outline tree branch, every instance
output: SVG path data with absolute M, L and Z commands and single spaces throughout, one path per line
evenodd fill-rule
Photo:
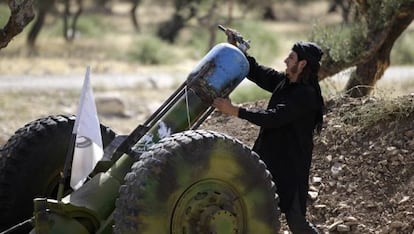
M 11 40 L 18 34 L 23 31 L 24 27 L 28 25 L 32 21 L 35 15 L 33 7 L 33 0 L 25 0 L 21 1 L 17 0 L 9 0 L 8 4 L 11 11 L 11 14 L 7 23 L 3 29 L 0 29 L 0 49 L 6 47 Z
M 365 38 L 361 38 L 361 43 L 365 43 L 365 50 L 361 52 L 358 56 L 351 61 L 335 61 L 329 56 L 325 57 L 319 73 L 320 81 L 345 69 L 365 62 L 378 55 L 377 54 L 385 45 L 391 48 L 395 41 L 408 26 L 414 17 L 414 1 L 409 1 L 405 4 L 402 4 L 399 9 L 396 9 L 397 14 L 392 15 L 385 26 L 381 29 L 369 28 L 370 31 L 367 33 L 369 40 Z M 368 4 L 366 0 L 358 0 L 359 6 L 362 10 L 367 11 Z M 392 41 L 391 45 L 388 44 Z

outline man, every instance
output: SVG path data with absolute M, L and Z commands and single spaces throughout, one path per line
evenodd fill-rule
M 306 220 L 306 203 L 308 188 L 308 180 L 313 148 L 313 136 L 315 131 L 319 133 L 322 127 L 324 103 L 321 93 L 317 74 L 320 67 L 320 62 L 323 52 L 317 44 L 310 42 L 299 42 L 294 44 L 292 50 L 284 61 L 286 65 L 286 72 L 279 72 L 271 68 L 259 65 L 253 57 L 247 56 L 250 66 L 250 70 L 247 78 L 255 83 L 260 87 L 272 93 L 267 109 L 260 110 L 246 109 L 233 105 L 229 99 L 220 98 L 214 99 L 213 106 L 223 113 L 239 117 L 259 126 L 260 132 L 252 150 L 259 154 L 272 174 L 277 187 L 280 200 L 279 204 L 281 211 L 285 214 L 288 226 L 294 234 L 305 233 L 319 233 L 315 227 Z M 235 31 L 227 29 L 226 33 L 229 38 L 229 42 L 233 44 L 232 35 Z

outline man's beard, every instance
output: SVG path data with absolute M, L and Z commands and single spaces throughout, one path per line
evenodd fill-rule
M 298 63 L 297 63 L 293 66 L 292 66 L 287 74 L 289 77 L 289 75 L 293 75 L 297 73 L 298 71 Z
M 296 74 L 298 71 L 298 64 L 297 63 L 291 68 L 291 72 L 292 74 Z

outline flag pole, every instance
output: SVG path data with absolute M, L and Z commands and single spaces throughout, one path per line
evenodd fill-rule
M 70 171 L 71 166 L 73 157 L 73 153 L 76 142 L 76 133 L 72 133 L 67 152 L 66 157 L 64 168 L 60 175 L 61 176 L 58 189 L 57 197 L 57 201 L 61 201 L 61 200 L 63 196 L 66 180 Z
M 81 111 L 85 94 L 87 89 L 87 85 L 90 73 L 90 66 L 87 66 L 85 77 L 82 88 L 81 95 L 77 112 L 77 114 L 72 132 L 67 152 L 63 171 L 60 174 L 60 180 L 58 188 L 57 199 L 57 201 L 61 201 L 62 197 L 63 198 L 66 181 L 71 169 L 73 160 L 74 150 L 76 143 L 77 133 L 77 129 L 79 124 L 76 120 L 80 119 Z

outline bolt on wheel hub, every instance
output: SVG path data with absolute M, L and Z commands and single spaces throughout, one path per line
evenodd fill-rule
M 205 179 L 194 184 L 184 192 L 178 200 L 171 219 L 171 233 L 214 233 L 218 234 L 223 233 L 243 233 L 246 228 L 245 225 L 244 206 L 238 195 L 236 190 L 230 185 L 223 181 L 215 179 Z

